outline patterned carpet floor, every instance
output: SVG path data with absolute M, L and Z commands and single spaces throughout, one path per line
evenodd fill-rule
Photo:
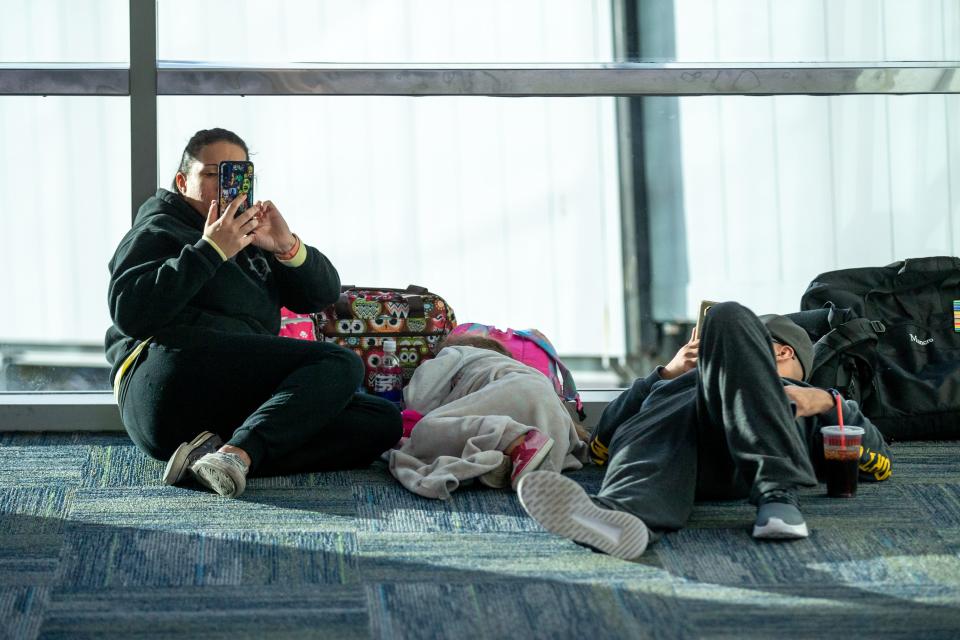
M 241 500 L 226 500 L 197 489 L 166 487 L 158 481 L 163 465 L 142 455 L 123 434 L 1 434 L 0 439 L 0 638 L 457 638 L 616 638 L 785 637 L 958 638 L 960 628 L 960 443 L 901 443 L 894 446 L 894 479 L 879 485 L 862 485 L 855 500 L 826 499 L 821 488 L 803 493 L 803 510 L 813 533 L 807 541 L 759 544 L 748 536 L 755 510 L 742 502 L 698 505 L 689 527 L 654 544 L 639 562 L 629 563 L 594 553 L 545 532 L 526 516 L 511 492 L 463 488 L 448 502 L 428 501 L 404 491 L 379 464 L 366 470 L 251 480 Z M 601 481 L 598 469 L 587 469 L 571 475 L 593 491 Z

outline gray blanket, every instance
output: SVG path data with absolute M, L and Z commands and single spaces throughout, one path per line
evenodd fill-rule
M 504 460 L 503 448 L 534 427 L 555 440 L 553 449 L 540 468 L 557 471 L 581 468 L 587 456 L 587 446 L 578 439 L 572 416 L 554 390 L 551 382 L 539 371 L 493 351 L 466 346 L 452 346 L 444 349 L 437 356 L 418 367 L 404 393 L 406 407 L 424 414 L 407 441 L 389 453 L 390 472 L 410 491 L 429 498 L 448 499 L 461 484 L 497 468 Z

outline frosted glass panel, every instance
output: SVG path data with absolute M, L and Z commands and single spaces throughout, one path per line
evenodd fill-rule
M 169 185 L 185 141 L 198 129 L 221 125 L 243 136 L 254 154 L 257 198 L 274 200 L 298 234 L 330 256 L 346 284 L 403 287 L 414 282 L 446 297 L 460 320 L 517 328 L 535 327 L 545 331 L 563 355 L 619 356 L 624 353 L 620 227 L 613 99 L 537 99 L 352 97 L 314 98 L 168 98 L 159 99 L 160 181 Z
M 674 122 L 669 99 L 649 99 L 650 127 L 677 125 L 682 189 L 682 223 L 654 238 L 654 304 L 657 320 L 695 319 L 700 299 L 738 299 L 758 311 L 783 312 L 798 311 L 801 294 L 817 274 L 833 269 L 883 265 L 910 257 L 960 254 L 960 96 L 851 96 L 822 98 L 790 96 L 762 98 L 712 97 L 678 99 Z M 654 222 L 677 216 L 674 203 L 662 196 L 650 204 Z M 656 266 L 678 262 L 687 269 L 660 269 Z
M 494 0 L 486 2 L 450 2 L 446 0 L 205 0 L 158 0 L 159 58 L 166 60 L 265 62 L 354 62 L 569 63 L 614 61 L 612 12 L 610 0 Z M 672 12 L 658 3 L 636 3 L 643 60 L 696 62 L 957 60 L 960 56 L 960 6 L 953 0 L 846 0 L 828 3 L 821 0 L 675 0 Z M 233 38 L 209 37 L 211 26 L 232 28 Z M 662 22 L 672 17 L 673 25 Z
M 43 63 L 89 62 L 94 63 L 129 63 L 129 0 L 1 0 L 0 5 L 0 63 L 28 62 Z
M 609 61 L 612 57 L 611 4 L 605 0 L 494 0 L 482 2 L 452 2 L 445 0 L 306 0 L 278 2 L 271 0 L 158 0 L 158 58 L 166 60 L 273 62 L 560 62 Z M 231 37 L 210 37 L 210 27 L 231 28 Z
M 794 0 L 787 2 L 772 0 L 674 0 L 675 51 L 646 51 L 649 56 L 669 56 L 681 61 L 741 62 L 790 61 L 950 61 L 960 59 L 960 4 L 953 0 L 845 0 L 837 2 L 818 0 Z
M 0 193 L 4 193 L 0 220 L 6 242 L 0 256 L 0 304 L 0 390 L 108 388 L 106 366 L 102 351 L 104 333 L 110 323 L 106 301 L 107 263 L 130 222 L 129 100 L 125 98 L 68 98 L 0 97 Z M 72 371 L 47 369 L 59 366 L 79 367 Z

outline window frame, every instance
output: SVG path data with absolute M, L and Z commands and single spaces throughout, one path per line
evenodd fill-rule
M 617 97 L 621 166 L 635 140 L 630 133 L 632 122 L 630 98 L 641 96 L 907 95 L 960 93 L 960 62 L 794 63 L 691 64 L 677 63 L 622 63 L 569 65 L 508 64 L 490 65 L 456 64 L 275 65 L 271 66 L 173 63 L 157 60 L 157 1 L 129 0 L 130 66 L 107 64 L 0 64 L 0 96 L 125 96 L 130 97 L 131 219 L 142 201 L 154 193 L 157 183 L 157 96 L 188 95 L 342 95 L 538 97 Z M 41 392 L 0 394 L 0 430 L 123 430 L 113 393 L 105 392 Z M 628 352 L 639 351 L 640 338 L 650 336 L 649 321 L 636 281 L 639 260 L 650 251 L 637 220 L 623 216 L 624 289 Z M 636 17 L 628 2 L 613 0 L 616 57 L 628 59 L 636 52 Z M 635 185 L 637 168 L 621 167 L 621 197 L 625 206 L 641 197 Z M 594 418 L 618 390 L 588 390 L 582 394 Z

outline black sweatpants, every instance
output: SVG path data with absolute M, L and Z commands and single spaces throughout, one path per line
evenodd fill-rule
M 629 415 L 603 417 L 620 424 L 610 441 L 610 456 L 602 487 L 594 499 L 599 505 L 634 513 L 654 532 L 679 529 L 689 520 L 695 500 L 750 497 L 753 502 L 766 491 L 817 485 L 806 445 L 776 369 L 769 333 L 750 309 L 729 301 L 712 307 L 703 326 L 697 368 L 673 380 L 657 382 L 637 410 L 640 399 L 626 398 L 616 406 Z M 636 385 L 624 393 L 637 394 L 642 385 Z
M 394 405 L 380 398 L 356 392 L 362 381 L 363 365 L 355 353 L 333 344 L 270 336 L 231 334 L 201 329 L 169 331 L 153 339 L 121 383 L 120 404 L 122 420 L 134 443 L 151 457 L 166 460 L 179 444 L 206 430 L 217 433 L 229 444 L 245 450 L 252 458 L 251 473 L 270 475 L 364 467 L 397 442 L 402 434 L 401 415 Z

